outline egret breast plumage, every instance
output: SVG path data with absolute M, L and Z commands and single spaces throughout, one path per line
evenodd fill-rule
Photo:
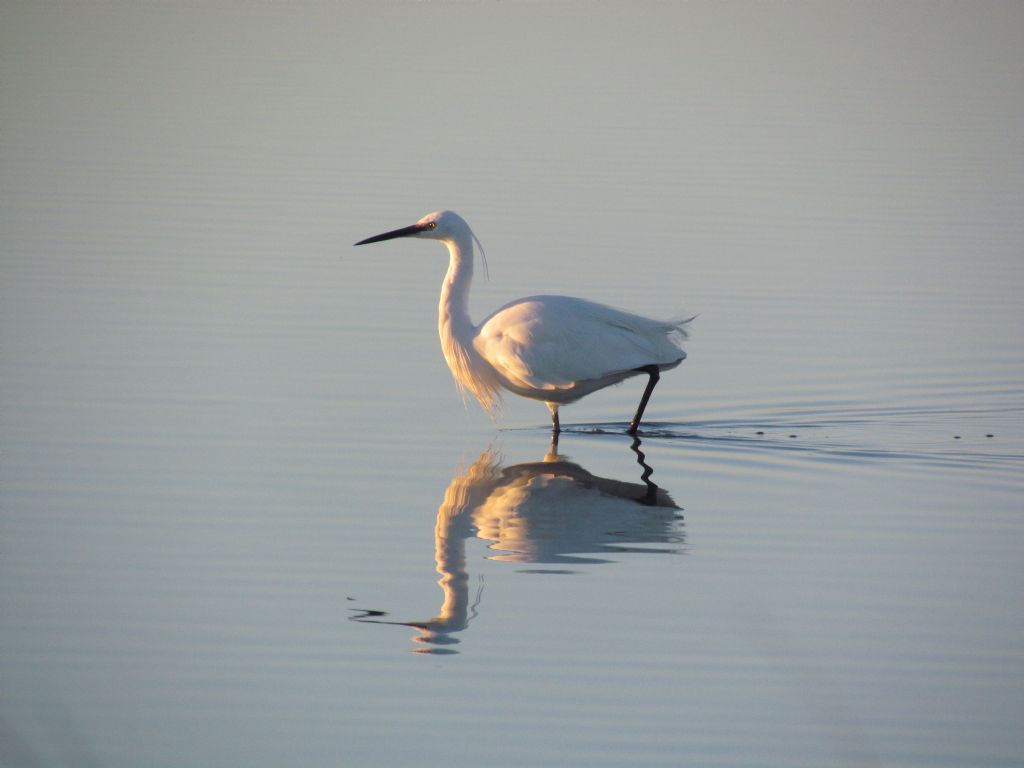
M 439 240 L 447 245 L 451 259 L 441 290 L 438 325 L 442 351 L 460 389 L 471 392 L 488 412 L 494 412 L 503 389 L 548 404 L 555 433 L 560 430 L 558 408 L 600 389 L 645 372 L 650 379 L 627 431 L 635 435 L 660 372 L 676 367 L 687 357 L 682 346 L 690 319 L 656 320 L 576 297 L 541 295 L 523 298 L 502 307 L 475 326 L 468 315 L 468 296 L 473 274 L 473 244 L 478 241 L 466 222 L 455 212 L 441 211 L 426 215 L 415 224 L 362 240 L 356 246 L 401 237 L 414 237 Z

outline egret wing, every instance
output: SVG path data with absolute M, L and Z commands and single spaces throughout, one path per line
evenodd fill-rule
M 535 296 L 502 307 L 483 323 L 474 343 L 478 352 L 502 375 L 516 386 L 538 389 L 569 389 L 581 381 L 599 379 L 652 364 L 668 365 L 686 357 L 679 344 L 686 335 L 684 323 L 653 320 L 590 301 L 560 296 Z

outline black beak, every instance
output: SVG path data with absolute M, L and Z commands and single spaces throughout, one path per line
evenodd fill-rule
M 415 224 L 410 226 L 405 227 L 373 236 L 360 241 L 354 244 L 356 246 L 388 240 L 396 238 L 412 236 L 428 228 L 428 225 Z

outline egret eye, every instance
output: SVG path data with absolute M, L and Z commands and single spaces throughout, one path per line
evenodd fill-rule
M 428 223 L 427 228 L 432 230 L 437 228 L 437 226 L 436 222 L 432 222 Z

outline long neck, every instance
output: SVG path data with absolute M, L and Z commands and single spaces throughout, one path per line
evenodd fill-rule
M 492 367 L 482 358 L 473 345 L 477 330 L 470 319 L 468 311 L 469 290 L 472 282 L 473 260 L 472 236 L 468 231 L 447 242 L 450 254 L 450 264 L 442 286 L 439 306 L 438 327 L 442 351 L 462 395 L 468 390 L 479 400 L 483 408 L 493 415 L 500 402 L 499 391 L 501 384 Z
M 450 255 L 450 263 L 442 285 L 439 306 L 439 331 L 442 337 L 449 336 L 464 344 L 468 344 L 473 334 L 474 328 L 469 316 L 468 307 L 469 292 L 473 273 L 473 251 L 471 239 L 464 236 L 446 242 Z

